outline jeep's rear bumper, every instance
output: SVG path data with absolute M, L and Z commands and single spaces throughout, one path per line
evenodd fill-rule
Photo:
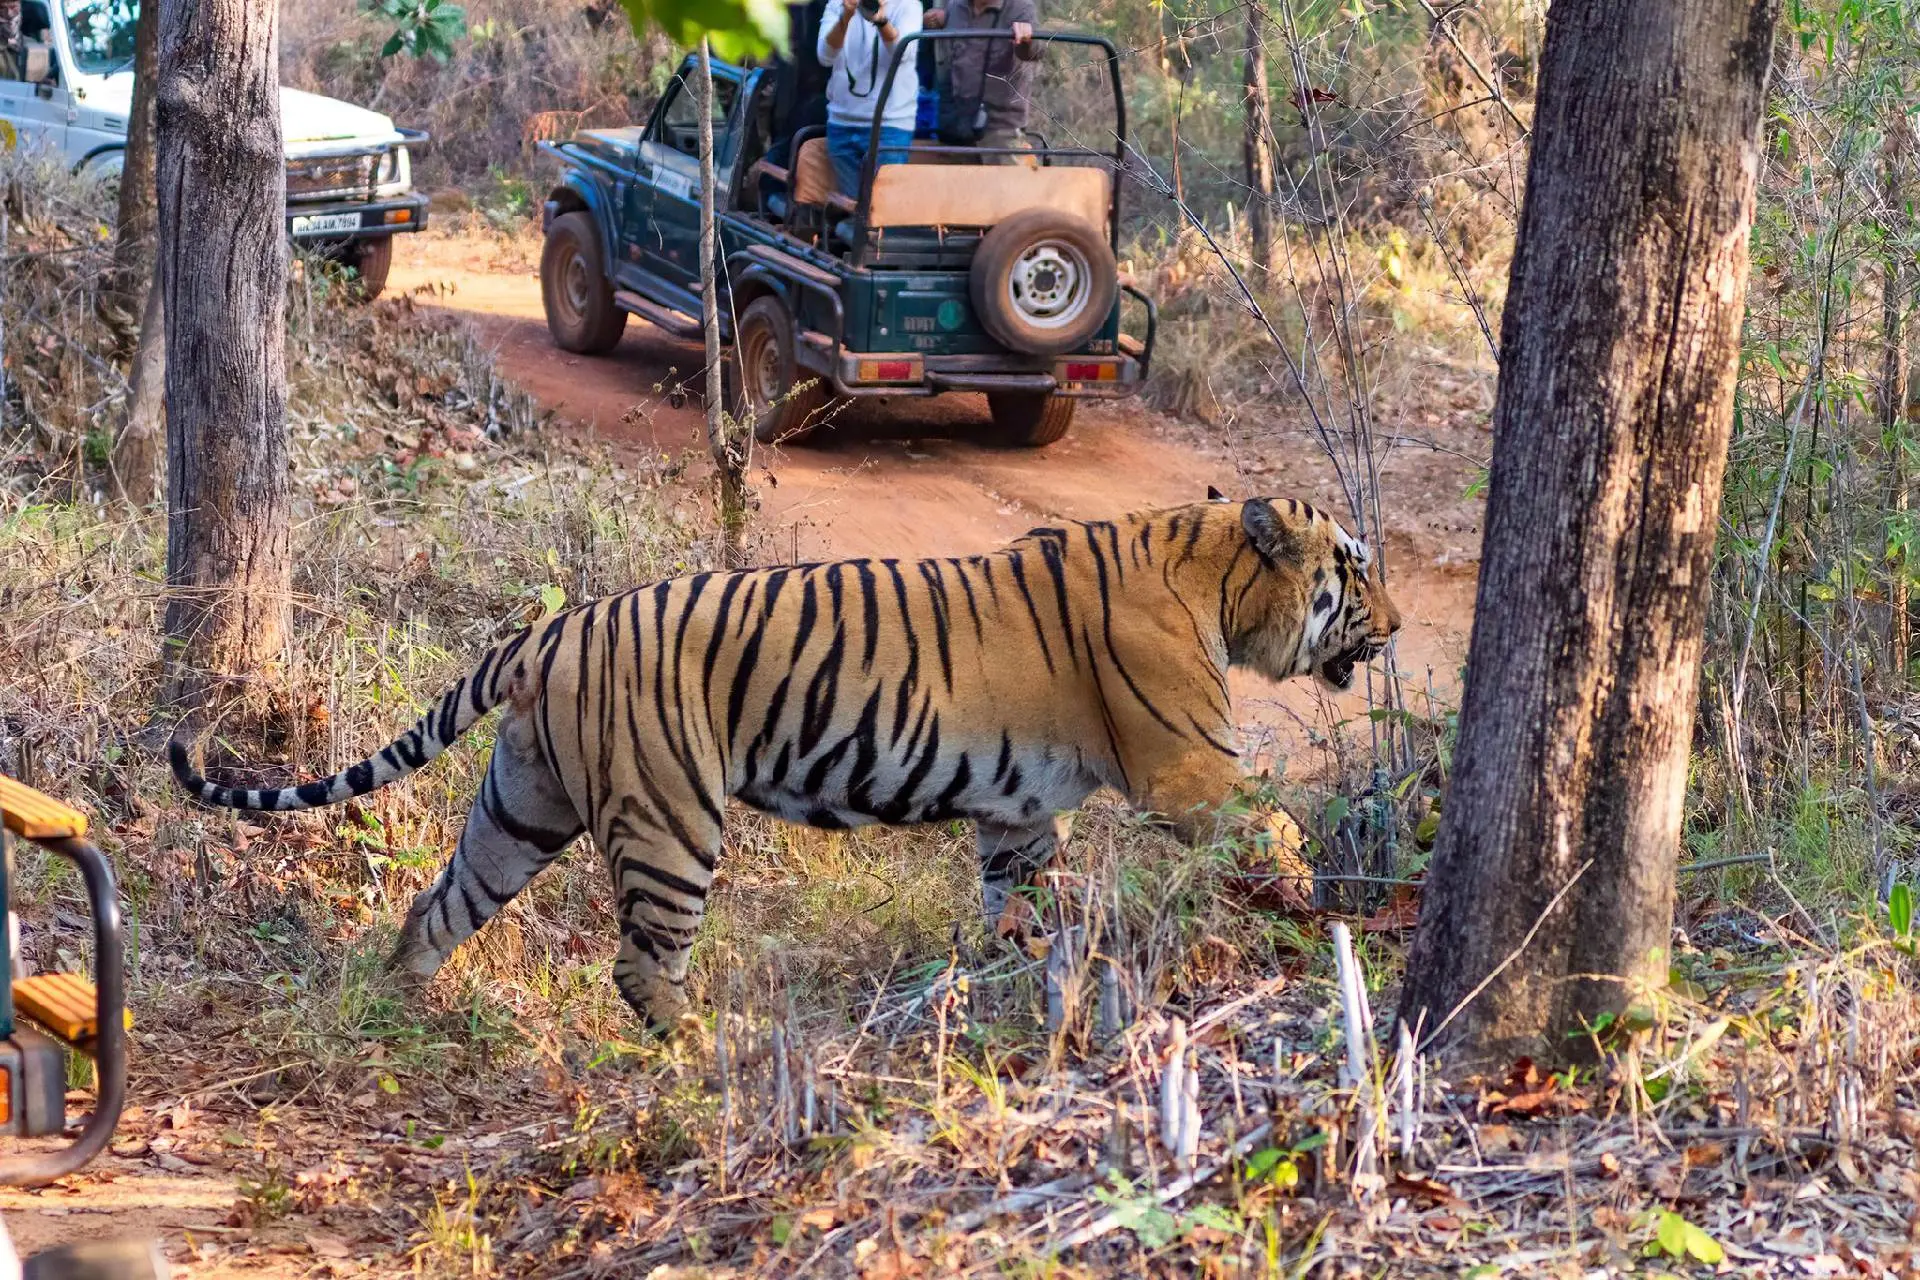
M 374 238 L 418 231 L 425 227 L 428 217 L 428 197 L 418 192 L 374 201 L 351 200 L 290 204 L 285 214 L 287 232 L 295 241 L 334 243 Z
M 846 396 L 927 396 L 950 392 L 1019 393 L 1085 398 L 1119 398 L 1138 393 L 1142 380 L 1142 363 L 1131 354 L 1060 356 L 1045 366 L 1009 369 L 1007 357 L 970 355 L 924 356 L 920 353 L 858 353 L 841 350 L 833 363 L 820 334 L 804 335 L 817 348 L 809 365 L 831 365 L 817 370 L 830 376 L 835 394 Z

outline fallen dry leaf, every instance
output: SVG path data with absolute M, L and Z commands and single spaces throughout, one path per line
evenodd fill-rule
M 1399 886 L 1390 901 L 1361 922 L 1362 933 L 1381 932 L 1396 932 L 1409 930 L 1417 926 L 1419 914 L 1419 896 L 1412 886 Z
M 1477 1127 L 1476 1134 L 1479 1145 L 1483 1152 L 1500 1153 L 1518 1150 L 1523 1144 L 1523 1138 L 1513 1126 L 1502 1124 L 1485 1124 Z
M 1683 1153 L 1683 1158 L 1686 1168 L 1698 1168 L 1716 1165 L 1725 1158 L 1725 1149 L 1721 1144 L 1709 1142 L 1690 1144 Z
M 1395 1174 L 1388 1186 L 1388 1196 L 1395 1198 L 1403 1198 L 1434 1205 L 1451 1205 L 1459 1203 L 1459 1199 L 1451 1189 L 1437 1180 L 1400 1174 Z
M 1036 922 L 1030 902 L 1023 896 L 1017 894 L 1010 896 L 995 925 L 996 936 L 1003 938 L 1029 932 Z
M 305 1235 L 306 1246 L 314 1255 L 325 1258 L 344 1259 L 352 1256 L 352 1251 L 345 1241 L 327 1234 L 316 1232 L 310 1232 Z

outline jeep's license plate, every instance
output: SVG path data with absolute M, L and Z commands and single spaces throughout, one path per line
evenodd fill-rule
M 297 216 L 292 219 L 291 232 L 294 236 L 313 236 L 358 231 L 361 225 L 361 216 L 357 211 L 351 213 Z

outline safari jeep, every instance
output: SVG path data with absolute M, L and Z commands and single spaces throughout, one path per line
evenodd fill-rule
M 375 295 L 383 288 L 391 261 L 394 233 L 419 231 L 426 223 L 427 200 L 412 191 L 409 148 L 426 143 L 426 133 L 395 128 L 389 117 L 330 98 L 282 88 L 282 122 L 287 162 L 287 228 L 293 239 L 357 271 L 365 296 Z M 108 180 L 116 176 L 122 163 L 132 96 L 135 30 L 139 13 L 139 0 L 22 0 L 23 79 L 0 79 L 0 143 L 40 148 L 65 157 L 74 170 Z
M 720 270 L 717 297 L 733 412 L 752 420 L 759 441 L 800 443 L 829 421 L 833 402 L 844 397 L 928 396 L 957 391 L 986 393 L 996 443 L 1042 447 L 1066 434 L 1080 399 L 1132 395 L 1148 371 L 1156 312 L 1148 297 L 1118 279 L 1116 256 L 1125 113 L 1115 49 L 1098 36 L 1036 32 L 1048 49 L 1087 46 L 1105 56 L 1086 64 L 1112 91 L 1113 117 L 1098 126 L 1111 151 L 1050 144 L 1042 137 L 1013 164 L 983 165 L 984 149 L 915 140 L 907 164 L 875 167 L 872 148 L 857 192 L 837 191 L 822 125 L 790 130 L 774 116 L 774 72 L 714 62 L 713 124 Z M 543 299 L 550 333 L 565 351 L 598 355 L 614 348 L 631 313 L 688 340 L 701 336 L 697 70 L 685 62 L 644 126 L 584 131 L 568 142 L 541 144 L 565 169 L 544 205 Z M 877 100 L 886 101 L 895 76 L 920 41 L 1011 38 L 1003 30 L 909 34 L 898 43 Z M 1139 304 L 1142 334 L 1122 331 L 1122 297 Z M 771 163 L 768 152 L 785 139 L 791 166 Z

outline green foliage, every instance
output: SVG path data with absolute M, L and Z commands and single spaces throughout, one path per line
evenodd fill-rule
M 1252 1153 L 1247 1159 L 1243 1168 L 1243 1179 L 1249 1183 L 1267 1182 L 1284 1191 L 1292 1191 L 1299 1187 L 1302 1177 L 1301 1162 L 1303 1157 L 1326 1144 L 1328 1135 L 1322 1132 L 1313 1134 L 1290 1148 L 1266 1147 Z
M 1656 1218 L 1655 1239 L 1650 1249 L 1677 1260 L 1691 1259 L 1710 1266 L 1719 1264 L 1725 1257 L 1722 1247 L 1707 1233 L 1675 1213 L 1663 1211 Z
M 1153 1251 L 1163 1248 L 1178 1238 L 1181 1223 L 1175 1215 L 1159 1205 L 1150 1190 L 1136 1189 L 1131 1180 L 1116 1170 L 1108 1174 L 1113 1188 L 1097 1187 L 1094 1192 L 1097 1199 L 1110 1207 L 1119 1228 L 1132 1232 L 1143 1247 Z
M 366 0 L 367 11 L 395 22 L 396 28 L 381 50 L 381 58 L 389 58 L 403 52 L 417 58 L 431 58 L 444 64 L 451 59 L 454 41 L 465 32 L 465 11 L 462 6 L 442 0 Z
M 1915 913 L 1912 887 L 1903 881 L 1893 885 L 1889 895 L 1887 907 L 1890 926 L 1900 949 L 1912 956 L 1920 948 L 1917 944 L 1914 931 Z
M 731 61 L 764 56 L 772 50 L 786 51 L 788 26 L 786 6 L 779 0 L 621 0 L 637 33 L 651 25 L 659 28 L 673 41 L 690 48 L 706 37 L 715 55 Z

